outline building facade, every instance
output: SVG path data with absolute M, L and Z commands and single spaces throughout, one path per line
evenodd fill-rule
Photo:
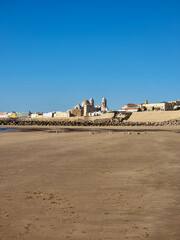
M 171 101 L 167 102 L 155 103 L 150 103 L 150 105 L 146 99 L 146 102 L 143 104 L 139 104 L 139 106 L 142 110 L 143 111 L 169 111 L 174 110 L 174 107 L 178 105 L 180 105 L 180 101 Z

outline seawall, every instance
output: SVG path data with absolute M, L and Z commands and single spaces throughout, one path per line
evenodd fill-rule
M 127 121 L 130 122 L 162 122 L 176 119 L 180 119 L 180 111 L 158 111 L 156 112 L 133 112 L 132 114 Z
M 45 119 L 43 118 L 33 119 L 27 118 L 29 119 L 0 119 L 0 126 L 16 125 L 21 126 L 19 125 L 26 126 L 53 126 L 180 126 L 180 111 L 170 111 L 168 112 L 144 112 L 130 113 L 116 114 L 112 113 L 108 114 L 104 114 L 103 117 L 93 117 L 61 118 L 57 118 L 53 119 L 49 118 Z

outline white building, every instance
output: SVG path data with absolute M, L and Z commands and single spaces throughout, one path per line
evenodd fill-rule
M 139 109 L 138 105 L 130 103 L 125 105 L 122 107 L 123 108 L 118 111 L 131 112 L 137 112 Z
M 1 112 L 0 114 L 0 118 L 8 118 L 8 113 L 4 112 Z
M 43 113 L 43 118 L 53 118 L 54 116 L 54 112 L 50 112 L 46 113 Z
M 101 116 L 103 113 L 100 111 L 96 112 L 89 113 L 89 116 Z

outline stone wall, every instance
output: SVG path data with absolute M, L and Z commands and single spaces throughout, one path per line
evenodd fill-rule
M 133 112 L 129 119 L 127 120 L 130 122 L 161 122 L 168 121 L 168 120 L 180 118 L 180 111 L 157 111 L 152 112 L 153 111 L 149 112 Z

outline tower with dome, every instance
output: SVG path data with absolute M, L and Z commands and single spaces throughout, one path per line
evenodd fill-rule
M 84 100 L 81 105 L 79 104 L 75 106 L 72 110 L 69 110 L 70 116 L 82 116 L 86 117 L 91 116 L 95 116 L 100 115 L 106 112 L 107 112 L 108 108 L 107 107 L 107 102 L 106 98 L 103 98 L 101 104 L 101 105 L 94 106 L 94 99 L 92 98 L 89 99 L 91 100 Z

